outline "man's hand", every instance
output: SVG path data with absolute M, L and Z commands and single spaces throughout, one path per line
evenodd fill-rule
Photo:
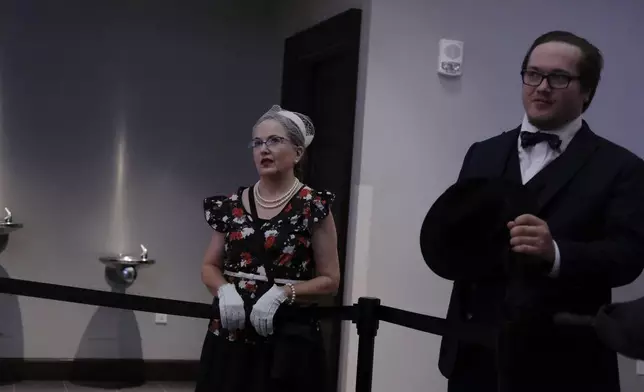
M 526 214 L 518 217 L 507 225 L 510 230 L 511 239 L 510 243 L 514 252 L 528 254 L 538 256 L 549 262 L 551 266 L 554 263 L 556 255 L 554 242 L 548 226 L 546 222 L 533 215 Z

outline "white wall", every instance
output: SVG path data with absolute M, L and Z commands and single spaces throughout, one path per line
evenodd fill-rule
M 644 35 L 644 28 L 637 23 L 644 14 L 644 7 L 635 2 L 608 3 L 602 0 L 535 1 L 398 0 L 366 0 L 362 6 L 365 11 L 360 90 L 358 109 L 353 200 L 348 260 L 354 267 L 347 272 L 348 285 L 346 304 L 365 294 L 380 297 L 386 305 L 444 317 L 452 284 L 435 276 L 424 264 L 419 251 L 418 236 L 422 219 L 434 200 L 455 180 L 466 150 L 472 142 L 492 136 L 518 125 L 522 116 L 519 70 L 521 61 L 532 40 L 550 29 L 567 29 L 587 37 L 602 49 L 606 58 L 604 78 L 587 118 L 596 132 L 628 147 L 640 155 L 644 154 L 644 137 L 639 135 L 640 123 L 636 114 L 644 97 L 638 75 L 644 57 L 637 40 Z M 402 391 L 446 391 L 446 383 L 436 368 L 440 338 L 383 323 L 377 340 L 373 392 Z M 464 39 L 464 75 L 458 80 L 442 80 L 435 73 L 439 38 Z M 342 391 L 348 392 L 354 389 L 356 341 L 353 327 L 345 332 Z M 634 362 L 621 359 L 623 391 L 640 391 L 644 383 L 636 378 Z M 642 279 L 629 287 L 617 291 L 617 300 L 644 294 L 644 283 Z M 324 1 L 305 1 L 309 18 L 329 14 Z

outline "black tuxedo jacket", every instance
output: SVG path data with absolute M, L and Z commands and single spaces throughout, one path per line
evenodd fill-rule
M 601 306 L 611 302 L 611 288 L 628 284 L 637 278 L 644 267 L 644 162 L 631 152 L 594 134 L 585 122 L 565 151 L 525 185 L 537 192 L 539 203 L 539 217 L 547 222 L 560 251 L 560 272 L 556 279 L 545 275 L 535 276 L 525 288 L 525 298 L 544 315 L 562 312 L 595 315 Z M 562 390 L 619 391 L 619 381 L 616 354 L 603 347 L 592 330 L 541 324 L 525 336 L 510 342 L 512 373 L 530 385 L 540 384 L 550 391 Z M 477 282 L 455 281 L 447 317 L 450 321 L 477 322 L 497 324 L 501 321 L 500 309 L 509 283 L 501 275 Z M 521 182 L 517 143 L 520 127 L 471 146 L 464 160 L 459 179 L 478 177 L 504 177 Z M 442 374 L 448 378 L 458 374 L 459 357 L 473 347 L 446 337 L 442 342 L 439 365 Z

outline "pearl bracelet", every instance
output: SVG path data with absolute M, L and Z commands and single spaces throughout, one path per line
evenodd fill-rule
M 290 297 L 288 301 L 288 305 L 293 305 L 295 301 L 296 297 L 296 292 L 293 285 L 294 284 L 288 283 L 285 285 L 288 286 L 291 292 L 291 293 Z

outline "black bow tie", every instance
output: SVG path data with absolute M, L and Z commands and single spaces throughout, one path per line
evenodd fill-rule
M 524 131 L 520 133 L 521 143 L 522 148 L 531 147 L 542 142 L 547 142 L 553 150 L 558 150 L 560 147 L 562 142 L 559 136 L 552 134 L 545 133 L 541 132 L 528 132 Z

